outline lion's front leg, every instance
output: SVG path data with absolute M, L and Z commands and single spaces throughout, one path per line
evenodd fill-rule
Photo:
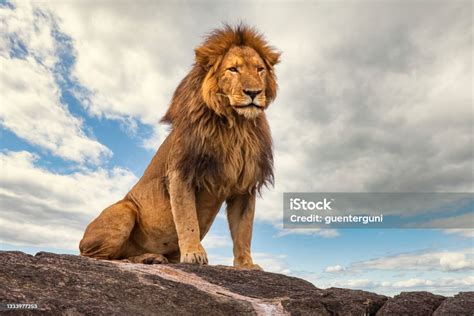
M 173 172 L 169 174 L 169 188 L 171 208 L 178 237 L 180 252 L 180 262 L 185 263 L 190 263 L 207 264 L 208 262 L 207 255 L 200 241 L 200 234 L 195 201 L 195 194 L 190 185 L 184 182 L 181 178 L 178 172 Z
M 234 267 L 250 269 L 262 270 L 260 266 L 256 264 L 254 264 L 251 255 L 251 243 L 253 224 L 255 209 L 255 195 L 245 194 L 247 195 L 241 195 L 235 196 L 227 200 L 227 215 L 233 243 L 234 263 Z

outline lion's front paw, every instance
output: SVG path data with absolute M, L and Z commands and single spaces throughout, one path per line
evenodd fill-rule
M 253 263 L 251 264 L 246 264 L 234 265 L 234 267 L 238 269 L 249 270 L 256 270 L 263 271 L 263 269 L 257 264 L 253 264 Z
M 263 270 L 258 264 L 254 264 L 252 258 L 249 256 L 238 256 L 234 258 L 234 267 L 238 269 L 254 270 L 258 270 L 263 271 Z
M 198 249 L 194 250 L 183 251 L 181 254 L 180 262 L 183 263 L 188 263 L 195 264 L 206 265 L 208 264 L 208 260 L 207 255 L 203 247 L 199 245 Z

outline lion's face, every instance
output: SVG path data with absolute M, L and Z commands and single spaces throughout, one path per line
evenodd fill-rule
M 202 101 L 219 116 L 233 116 L 236 113 L 248 119 L 255 119 L 264 111 L 275 98 L 277 93 L 277 85 L 274 67 L 279 61 L 280 53 L 266 42 L 261 34 L 251 28 L 242 25 L 235 28 L 227 26 L 210 34 L 202 45 L 195 49 L 196 56 L 195 71 L 197 75 L 205 74 L 201 86 L 201 93 Z M 234 119 L 229 117 L 230 121 Z
M 219 90 L 228 100 L 228 104 L 239 114 L 249 119 L 254 118 L 266 108 L 267 104 L 266 94 L 267 70 L 265 63 L 256 51 L 252 48 L 244 46 L 237 46 L 230 49 L 223 58 L 216 74 Z

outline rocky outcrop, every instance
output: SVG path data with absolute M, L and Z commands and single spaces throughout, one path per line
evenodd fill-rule
M 71 255 L 60 255 L 42 252 L 34 256 L 18 252 L 0 252 L 0 306 L 2 314 L 21 315 L 35 314 L 92 315 L 110 314 L 121 315 L 326 315 L 433 315 L 471 315 L 474 308 L 473 292 L 460 293 L 451 299 L 425 292 L 403 293 L 393 298 L 363 291 L 335 288 L 319 289 L 310 283 L 301 279 L 267 272 L 238 270 L 222 266 L 198 266 L 181 264 L 171 265 L 147 265 L 95 260 Z M 6 304 L 35 304 L 31 305 L 10 305 Z
M 453 297 L 445 299 L 441 304 L 436 310 L 433 315 L 435 316 L 446 315 L 461 315 L 466 314 L 467 311 L 470 311 L 470 315 L 474 315 L 474 292 L 461 292 Z
M 403 292 L 386 302 L 382 308 L 377 312 L 377 316 L 402 315 L 411 315 L 415 316 L 432 315 L 446 298 L 443 296 L 437 295 L 427 292 L 422 291 L 418 292 Z

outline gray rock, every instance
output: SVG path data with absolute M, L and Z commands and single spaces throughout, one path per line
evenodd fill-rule
M 470 316 L 474 315 L 474 292 L 461 292 L 454 296 L 443 301 L 443 302 L 434 313 L 433 315 L 438 316 L 449 316 L 453 315 L 462 316 Z
M 433 313 L 445 299 L 445 296 L 437 295 L 423 291 L 417 292 L 403 292 L 388 300 L 381 309 L 377 312 L 376 316 L 384 316 L 407 315 L 419 316 L 432 315 Z
M 472 307 L 473 299 L 472 293 L 462 293 L 449 299 L 426 292 L 404 293 L 392 299 L 370 292 L 337 288 L 319 289 L 310 283 L 301 279 L 267 272 L 242 270 L 221 266 L 201 266 L 181 264 L 153 265 L 135 264 L 118 261 L 101 261 L 73 255 L 61 255 L 41 252 L 34 256 L 18 252 L 0 252 L 0 310 L 1 314 L 22 315 L 38 314 L 63 315 L 251 315 L 374 315 L 429 315 L 439 306 L 436 315 L 449 315 L 451 311 L 460 312 Z M 5 304 L 37 304 L 37 309 L 7 309 Z
M 353 290 L 338 288 L 329 288 L 324 291 L 324 295 L 322 301 L 328 311 L 329 311 L 334 315 L 375 315 L 378 310 L 384 305 L 388 298 L 385 296 L 359 290 Z
M 120 263 L 113 263 L 69 255 L 58 255 L 47 253 L 39 253 L 35 256 L 28 255 L 18 252 L 2 252 L 0 256 L 0 302 L 5 303 L 33 303 L 38 305 L 38 310 L 26 311 L 11 311 L 12 315 L 25 314 L 39 311 L 43 314 L 84 315 L 116 314 L 131 315 L 148 315 L 152 314 L 169 315 L 176 315 L 177 310 L 183 315 L 206 314 L 210 315 L 237 314 L 253 313 L 253 309 L 250 303 L 223 297 L 214 296 L 191 285 L 162 278 L 159 274 L 147 273 L 119 268 Z

